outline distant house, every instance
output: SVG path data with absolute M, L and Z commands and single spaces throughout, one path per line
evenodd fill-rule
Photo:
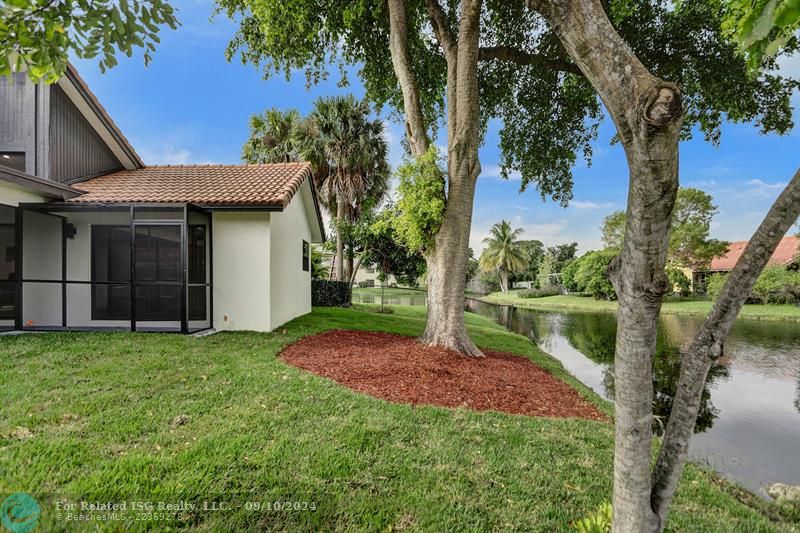
M 311 311 L 309 243 L 323 241 L 324 233 L 309 164 L 170 166 L 146 166 L 72 66 L 54 85 L 33 84 L 24 73 L 0 78 L 0 329 L 94 330 L 99 329 L 190 332 L 208 329 L 270 331 L 297 316 Z
M 692 272 L 693 287 L 705 288 L 708 276 L 719 273 L 726 273 L 734 269 L 749 241 L 737 241 L 731 243 L 725 255 L 713 259 L 708 270 Z M 781 239 L 767 266 L 780 266 L 788 268 L 795 268 L 800 265 L 800 239 L 795 236 L 788 236 Z

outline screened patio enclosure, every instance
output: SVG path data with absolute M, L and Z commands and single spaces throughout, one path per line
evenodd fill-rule
M 211 217 L 208 211 L 189 204 L 99 204 L 48 203 L 44 204 L 19 204 L 14 213 L 13 232 L 14 283 L 3 281 L 0 318 L 7 320 L 13 311 L 16 330 L 98 330 L 163 331 L 189 333 L 209 329 L 212 315 Z M 6 220 L 0 221 L 0 238 L 7 239 Z

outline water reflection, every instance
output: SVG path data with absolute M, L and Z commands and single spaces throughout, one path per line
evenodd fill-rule
M 710 372 L 703 392 L 701 409 L 690 446 L 690 457 L 713 468 L 759 493 L 764 484 L 775 482 L 800 484 L 800 462 L 797 451 L 800 447 L 800 326 L 796 323 L 739 320 L 725 345 L 723 356 Z M 471 301 L 467 309 L 495 319 L 513 331 L 527 336 L 544 351 L 559 359 L 572 374 L 603 397 L 614 400 L 613 360 L 616 328 L 614 315 L 607 313 L 583 313 L 545 312 L 507 307 L 501 308 Z M 702 318 L 671 315 L 661 317 L 653 371 L 654 391 L 654 430 L 660 434 L 670 411 L 677 384 L 681 351 L 692 338 L 702 322 Z
M 577 355 L 586 357 L 596 364 L 589 367 L 588 371 L 595 374 L 594 382 L 601 384 L 602 390 L 592 387 L 605 398 L 613 400 L 615 395 L 613 362 L 616 331 L 616 322 L 613 315 L 606 313 L 539 313 L 506 306 L 489 307 L 479 303 L 472 303 L 467 307 L 482 314 L 488 314 L 511 330 L 526 335 L 544 351 L 552 354 L 565 352 L 562 339 L 566 339 L 569 345 L 576 353 L 568 354 L 573 366 Z M 653 430 L 659 435 L 663 434 L 664 423 L 668 419 L 677 386 L 680 371 L 681 325 L 674 322 L 671 317 L 666 317 L 658 335 L 656 356 L 654 360 L 653 377 L 654 392 L 653 403 L 654 415 Z M 703 432 L 712 426 L 718 412 L 711 401 L 710 384 L 729 375 L 725 365 L 717 364 L 710 371 L 702 396 L 700 411 L 694 432 Z M 586 374 L 588 370 L 583 368 L 581 373 Z

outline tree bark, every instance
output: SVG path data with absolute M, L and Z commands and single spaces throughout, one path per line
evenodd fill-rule
M 501 270 L 499 273 L 501 292 L 508 292 L 509 287 L 508 286 L 508 275 L 505 271 Z
M 355 264 L 355 265 L 351 270 L 350 282 L 352 286 L 354 284 L 357 276 L 357 273 L 361 265 L 364 255 L 366 251 L 359 255 L 358 259 Z
M 346 256 L 345 273 L 345 280 L 351 280 L 354 276 L 354 256 L 353 252 L 352 247 L 348 247 L 348 251 Z
M 653 474 L 652 507 L 659 517 L 662 529 L 666 522 L 668 511 L 684 466 L 688 451 L 688 446 L 698 414 L 704 385 L 711 366 L 723 353 L 723 344 L 758 277 L 771 257 L 780 241 L 800 215 L 800 169 L 778 198 L 748 244 L 732 272 L 728 276 L 725 284 L 712 309 L 682 359 L 679 381 L 663 441 Z
M 479 50 L 481 0 L 462 1 L 456 50 L 442 42 L 448 64 L 448 156 L 447 205 L 443 221 L 435 240 L 435 247 L 427 258 L 428 270 L 428 321 L 421 340 L 429 345 L 445 347 L 469 356 L 478 357 L 484 356 L 467 334 L 464 319 L 467 259 L 476 179 L 481 172 L 478 157 L 480 116 L 479 109 L 478 64 Z M 435 23 L 437 36 L 446 34 L 440 26 Z
M 406 12 L 404 0 L 388 0 L 390 23 L 390 51 L 394 70 L 401 88 L 404 100 L 403 105 L 405 116 L 406 134 L 413 154 L 418 157 L 428 151 L 429 141 L 421 104 L 419 96 L 419 91 L 408 48 L 408 33 Z
M 428 313 L 426 329 L 421 338 L 423 343 L 455 350 L 465 355 L 478 357 L 483 355 L 467 335 L 464 319 L 467 256 L 475 187 L 480 170 L 478 159 L 479 134 L 478 51 L 480 24 L 481 0 L 471 0 L 462 2 L 458 36 L 452 35 L 440 6 L 435 0 L 425 0 L 436 36 L 444 50 L 448 72 L 447 100 L 448 138 L 447 202 L 443 221 L 435 238 L 433 249 L 426 254 L 428 273 Z M 390 19 L 390 49 L 394 69 L 403 92 L 407 134 L 412 153 L 418 157 L 427 151 L 429 144 L 416 81 L 411 65 L 407 42 L 407 27 L 405 5 L 402 0 L 388 0 Z
M 344 269 L 344 242 L 342 231 L 340 227 L 340 222 L 343 221 L 346 213 L 346 203 L 342 200 L 337 200 L 337 223 L 336 227 L 337 241 L 337 247 L 335 259 L 335 277 L 336 281 L 346 281 Z
M 598 0 L 531 0 L 528 5 L 542 13 L 556 32 L 567 51 L 598 92 L 615 123 L 628 160 L 630 186 L 628 199 L 626 232 L 621 252 L 610 267 L 610 275 L 619 299 L 615 362 L 615 449 L 613 505 L 614 512 L 613 527 L 614 532 L 657 531 L 661 525 L 650 503 L 651 484 L 650 457 L 652 434 L 652 367 L 661 299 L 670 288 L 664 270 L 672 210 L 678 187 L 678 143 L 683 114 L 679 88 L 651 75 L 616 32 Z

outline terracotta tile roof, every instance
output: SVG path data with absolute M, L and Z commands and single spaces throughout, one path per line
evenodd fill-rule
M 207 205 L 257 205 L 286 207 L 305 179 L 310 176 L 311 168 L 309 162 L 275 164 L 166 166 L 150 166 L 140 169 L 120 171 L 74 184 L 73 187 L 86 193 L 69 201 L 84 203 L 189 203 Z
M 768 264 L 772 266 L 783 266 L 787 265 L 800 255 L 800 239 L 793 236 L 787 236 L 780 241 Z M 710 270 L 715 271 L 729 271 L 733 269 L 741 256 L 748 242 L 749 241 L 737 241 L 731 243 L 727 253 L 723 256 L 712 260 Z

